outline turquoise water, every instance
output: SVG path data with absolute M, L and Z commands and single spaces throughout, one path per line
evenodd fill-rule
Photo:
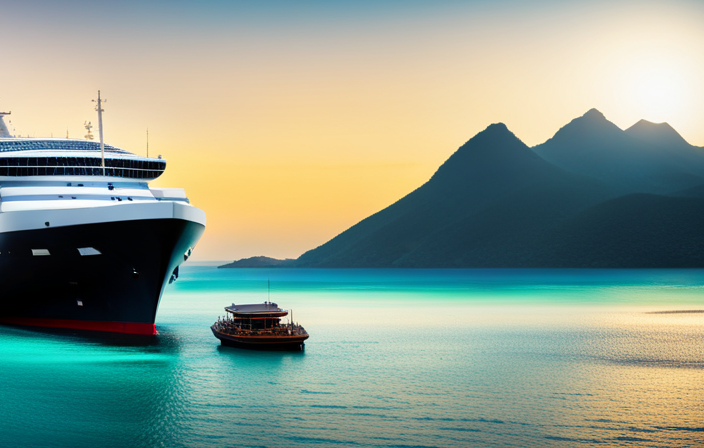
M 82 447 L 105 446 L 303 447 L 308 446 L 414 447 L 495 446 L 695 446 L 704 444 L 704 313 L 686 312 L 704 310 L 704 270 L 218 270 L 212 267 L 185 266 L 178 281 L 166 289 L 157 318 L 158 337 L 143 339 L 0 327 L 0 446 Z M 267 300 L 267 279 L 271 280 L 271 300 L 291 310 L 311 335 L 303 353 L 257 352 L 221 347 L 208 328 L 227 304 Z

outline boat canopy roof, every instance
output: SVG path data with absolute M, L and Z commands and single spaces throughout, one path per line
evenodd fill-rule
M 269 302 L 266 302 L 258 304 L 243 304 L 237 305 L 233 303 L 231 306 L 225 307 L 225 310 L 230 313 L 237 315 L 269 315 L 279 317 L 288 315 L 288 312 L 278 307 L 277 303 Z

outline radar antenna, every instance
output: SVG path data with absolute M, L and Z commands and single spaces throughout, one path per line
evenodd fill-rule
M 13 136 L 9 131 L 7 127 L 4 122 L 3 117 L 7 116 L 11 114 L 11 112 L 0 112 L 0 138 L 12 138 Z
M 91 130 L 93 127 L 90 121 L 86 121 L 85 123 L 84 121 L 84 127 L 87 131 L 87 135 L 86 133 L 85 138 L 87 140 L 94 140 L 94 135 L 93 135 Z
M 101 161 L 102 173 L 105 177 L 105 168 L 104 147 L 103 128 L 102 117 L 102 113 L 104 110 L 101 105 L 107 100 L 101 99 L 100 93 L 100 89 L 98 92 L 98 96 L 97 100 L 93 100 L 93 102 L 96 102 L 96 106 L 95 110 L 98 112 L 99 128 L 99 133 L 101 153 Z

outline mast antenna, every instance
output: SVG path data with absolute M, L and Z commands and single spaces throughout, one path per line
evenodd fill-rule
M 101 99 L 100 90 L 98 90 L 98 96 L 97 100 L 93 100 L 93 102 L 96 102 L 96 110 L 98 113 L 99 128 L 99 132 L 101 155 L 101 161 L 102 173 L 105 177 L 105 169 L 104 146 L 103 130 L 102 113 L 104 110 L 101 105 L 107 100 Z
M 147 127 L 146 134 L 146 153 L 147 159 L 149 156 L 149 132 Z
M 93 126 L 92 126 L 91 122 L 87 121 L 84 122 L 84 127 L 87 131 L 87 133 L 85 136 L 86 139 L 91 141 L 94 139 L 94 135 L 93 135 L 91 130 Z

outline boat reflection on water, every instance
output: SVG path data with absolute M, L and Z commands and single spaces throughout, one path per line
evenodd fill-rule
M 291 318 L 288 324 L 281 324 L 281 318 L 289 314 L 287 310 L 280 309 L 276 303 L 266 301 L 260 304 L 254 304 L 232 305 L 225 308 L 227 315 L 219 318 L 211 327 L 214 335 L 220 340 L 222 345 L 242 348 L 272 350 L 297 350 L 302 351 L 304 347 L 304 342 L 309 336 L 305 329 Z

